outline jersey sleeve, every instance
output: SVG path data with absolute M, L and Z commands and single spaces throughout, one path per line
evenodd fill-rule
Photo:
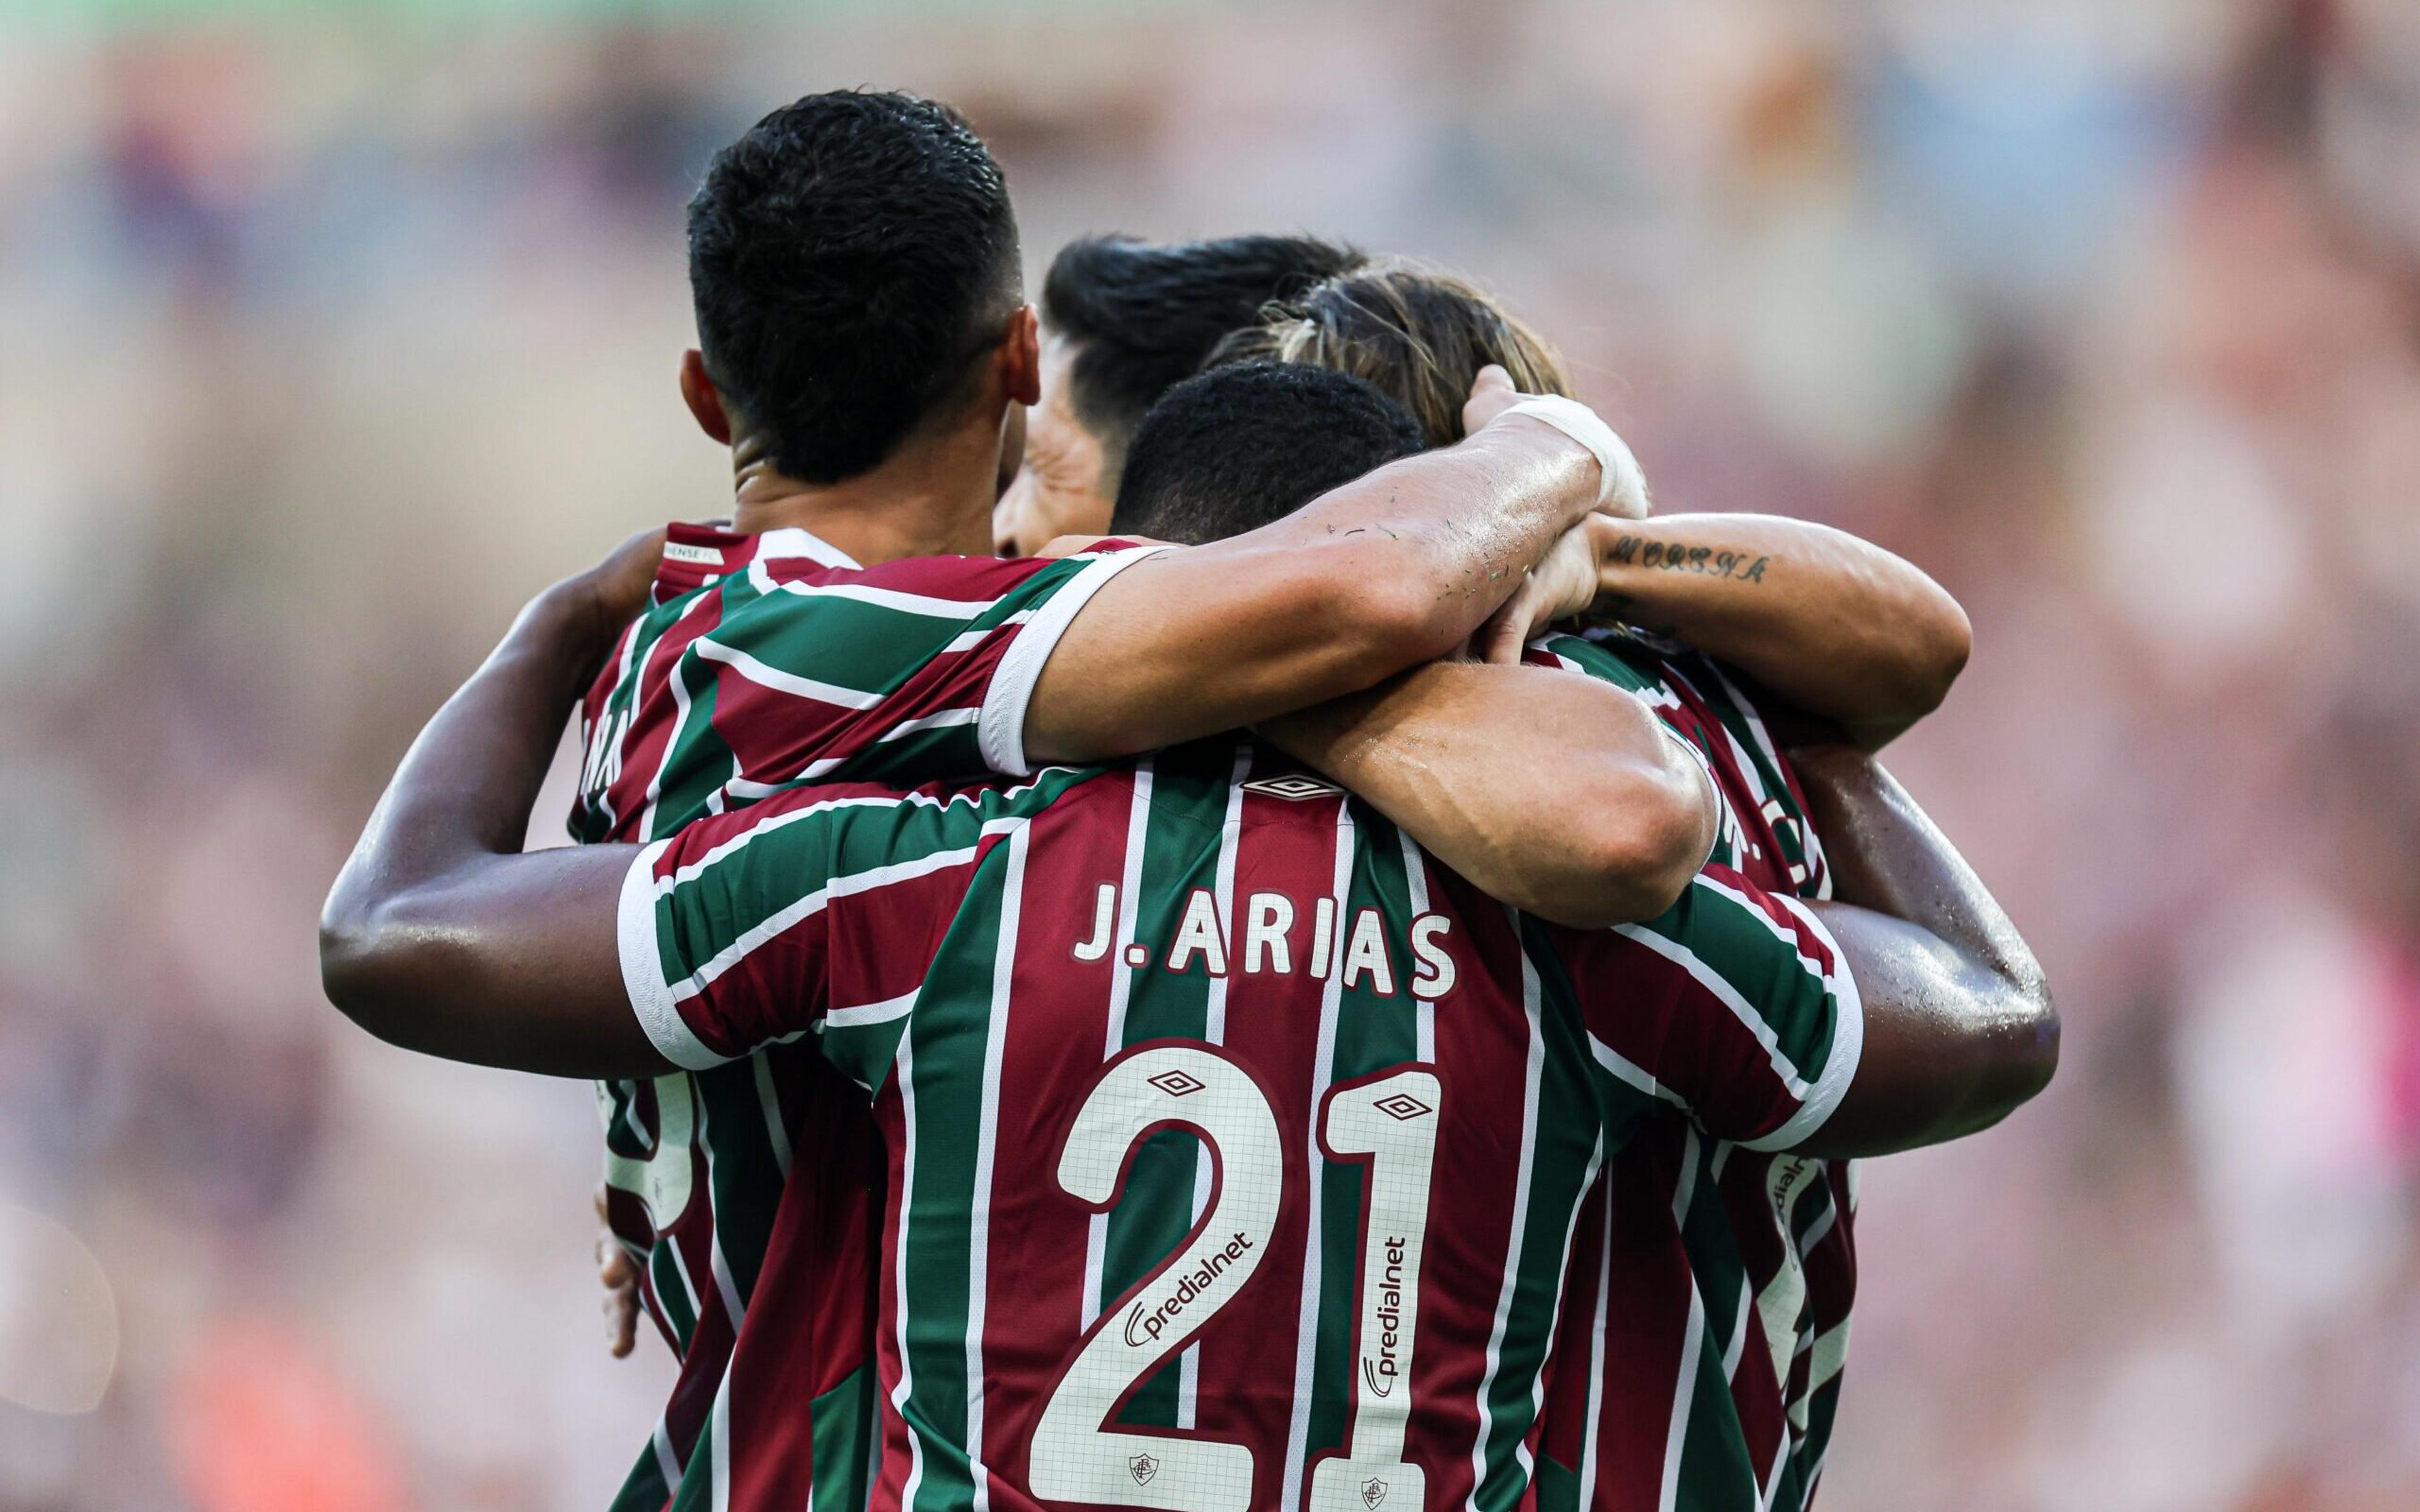
M 985 848 L 984 805 L 923 794 L 861 787 L 799 789 L 734 814 L 703 820 L 642 850 L 623 881 L 616 931 L 626 992 L 651 1041 L 675 1065 L 699 1071 L 812 1031 L 904 1019 Z
M 1859 1059 L 1864 1025 L 1856 985 L 1837 944 L 1811 911 L 1796 899 L 1761 888 L 1726 866 L 1702 870 L 1674 907 L 1653 920 L 1600 932 L 1566 932 L 1564 956 L 1597 1071 L 1619 1094 L 1678 1106 L 1714 1137 L 1763 1150 L 1792 1148 L 1821 1127 L 1844 1096 Z
M 1041 671 L 1077 613 L 1111 577 L 1163 548 L 1112 544 L 1090 552 L 1050 561 L 956 557 L 907 559 L 818 581 L 770 580 L 693 647 L 695 698 L 712 688 L 711 722 L 730 752 L 731 797 L 746 803 L 789 784 L 827 780 L 919 781 L 985 774 L 1031 775 L 1024 741 L 1026 715 Z
M 1621 687 L 1646 702 L 1707 770 L 1729 810 L 1715 845 L 1715 858 L 1743 870 L 1759 885 L 1808 900 L 1830 897 L 1831 878 L 1820 838 L 1807 816 L 1805 797 L 1794 772 L 1771 737 L 1764 718 L 1737 674 L 1685 646 L 1624 628 L 1611 628 L 1583 636 L 1557 633 L 1533 640 L 1525 650 L 1525 663 L 1571 671 Z

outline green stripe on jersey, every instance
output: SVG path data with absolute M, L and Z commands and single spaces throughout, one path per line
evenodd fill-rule
M 848 1512 L 867 1505 L 878 1472 L 880 1445 L 877 1413 L 878 1387 L 874 1362 L 870 1360 L 812 1402 L 810 1410 L 814 1467 L 812 1493 L 808 1504 L 824 1512 Z
M 1838 1028 L 1833 995 L 1823 978 L 1780 941 L 1781 927 L 1722 884 L 1700 873 L 1668 912 L 1641 924 L 1619 926 L 1623 934 L 1665 941 L 1664 952 L 1684 961 L 1695 977 L 1719 980 L 1773 1038 L 1773 1048 L 1799 1079 L 1812 1085 L 1824 1070 Z
M 946 1512 L 970 1506 L 976 1491 L 970 1451 L 970 1354 L 982 1344 L 979 1317 L 988 1259 L 974 1216 L 989 1208 L 988 1194 L 978 1189 L 977 1172 L 997 1116 L 988 1054 L 994 1017 L 1007 1007 L 993 1001 L 991 987 L 1001 931 L 1006 867 L 991 864 L 979 874 L 925 979 L 896 1064 L 907 1140 L 896 1242 L 897 1325 L 908 1389 L 900 1406 L 917 1457 L 910 1512 Z
M 1127 872 L 1139 879 L 1133 939 L 1171 942 L 1197 888 L 1216 896 L 1219 848 L 1202 844 L 1202 824 L 1209 814 L 1223 814 L 1236 762 L 1233 742 L 1201 744 L 1169 752 L 1144 765 L 1150 775 L 1140 856 L 1127 857 Z M 1168 1130 L 1150 1136 L 1135 1153 L 1123 1196 L 1109 1213 L 1094 1221 L 1103 1243 L 1099 1295 L 1090 1300 L 1095 1312 L 1105 1308 L 1175 1252 L 1192 1227 L 1196 1203 L 1206 1196 L 1203 1143 L 1188 1130 Z M 1211 982 L 1205 960 L 1196 955 L 1184 972 L 1115 970 L 1111 994 L 1125 993 L 1116 1049 L 1158 1038 L 1206 1039 Z M 1146 1378 L 1116 1420 L 1131 1427 L 1179 1427 L 1181 1385 L 1190 1347 Z
M 1350 806 L 1351 826 L 1338 840 L 1351 847 L 1350 872 L 1334 929 L 1330 972 L 1337 1008 L 1323 1022 L 1332 1032 L 1333 1050 L 1321 1083 L 1323 1089 L 1419 1060 L 1418 1001 L 1409 993 L 1409 896 L 1400 831 L 1357 799 Z M 1326 1161 L 1319 1192 L 1321 1234 L 1316 1352 L 1306 1444 L 1309 1458 L 1343 1447 L 1357 1384 L 1353 1333 L 1359 1307 L 1360 1221 L 1367 1167 L 1363 1163 Z M 1377 912 L 1392 974 L 1386 995 L 1375 991 L 1380 982 L 1366 972 L 1356 972 L 1350 986 L 1344 983 L 1347 951 L 1364 909 Z

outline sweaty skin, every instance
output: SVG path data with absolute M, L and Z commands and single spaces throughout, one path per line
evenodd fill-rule
M 1620 519 L 1596 514 L 1559 539 L 1480 636 L 1484 654 L 1491 661 L 1516 661 L 1526 640 L 1553 620 L 1582 615 L 1618 621 L 1678 640 L 1742 671 L 1796 711 L 1833 723 L 1851 743 L 1875 750 L 1939 706 L 1971 654 L 1971 626 L 1957 601 L 1914 564 L 1854 536 L 1812 522 L 1761 515 L 1723 514 Z

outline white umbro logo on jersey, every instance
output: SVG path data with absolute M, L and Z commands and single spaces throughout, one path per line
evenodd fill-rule
M 1336 795 L 1342 792 L 1338 787 L 1313 778 L 1298 774 L 1253 780 L 1242 784 L 1243 791 L 1295 801 Z

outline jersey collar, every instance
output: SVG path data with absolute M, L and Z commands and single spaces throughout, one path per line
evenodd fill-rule
M 787 527 L 752 534 L 737 533 L 715 525 L 675 521 L 668 527 L 666 543 L 655 579 L 654 599 L 659 603 L 677 597 L 731 573 L 743 571 L 753 562 L 803 557 L 829 567 L 855 569 L 861 565 L 845 552 L 800 527 Z

